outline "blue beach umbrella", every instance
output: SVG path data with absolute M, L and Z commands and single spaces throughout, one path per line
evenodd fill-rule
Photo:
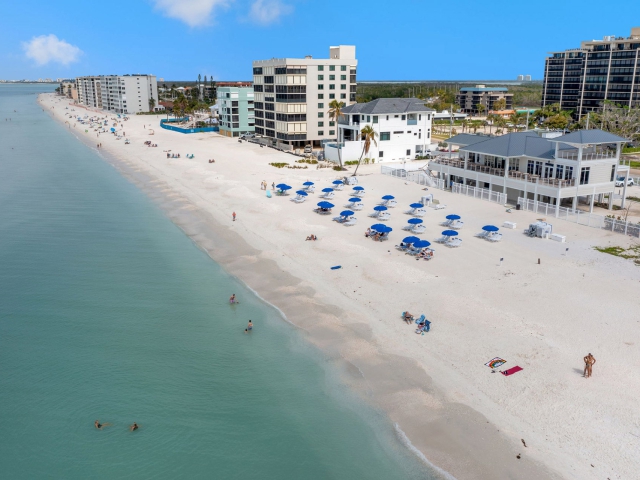
M 385 225 L 384 226 L 383 224 L 384 228 L 382 232 L 383 233 L 388 233 L 394 230 L 392 228 Z
M 303 186 L 310 186 L 314 185 L 314 182 L 308 181 L 306 182 L 305 183 L 304 181 Z
M 387 209 L 387 207 L 383 206 L 376 206 L 375 208 L 374 206 L 374 210 L 379 212 L 383 211 L 386 211 Z
M 339 180 L 335 180 L 331 183 L 335 185 L 340 185 L 344 183 L 343 181 Z
M 412 244 L 416 242 L 419 242 L 420 240 L 418 237 L 414 236 L 407 236 L 409 237 L 405 237 L 402 241 L 405 243 L 409 243 Z
M 410 207 L 414 209 L 421 208 L 422 208 L 425 206 L 421 203 L 414 203 L 410 204 Z
M 441 235 L 450 237 L 453 236 L 457 236 L 458 234 L 458 232 L 454 230 L 446 230 L 441 233 L 443 234 Z
M 308 196 L 308 193 L 302 190 L 298 190 L 300 191 L 296 191 L 296 195 L 297 194 L 301 196 Z
M 289 186 L 283 183 L 279 184 L 278 185 L 277 183 L 276 188 L 281 189 L 284 187 L 285 187 Z
M 340 213 L 341 216 L 345 216 L 346 217 L 354 215 L 354 212 L 350 210 L 345 210 Z
M 115 128 L 112 127 L 110 130 L 111 132 L 115 132 Z
M 362 201 L 362 199 L 358 197 L 354 197 L 349 199 L 349 202 L 354 203 L 358 203 Z
M 329 187 L 322 189 L 322 192 L 327 193 L 332 192 L 333 190 L 333 188 L 330 188 Z
M 334 207 L 334 206 L 332 203 L 324 201 L 317 203 L 318 208 L 319 207 L 325 209 L 330 209 Z
M 412 218 L 408 220 L 408 223 L 413 225 L 417 225 L 423 223 L 423 220 L 418 218 Z
M 383 232 L 385 228 L 389 228 L 385 225 L 383 224 L 375 224 L 370 227 L 371 229 L 381 233 Z
M 461 217 L 459 215 L 453 214 L 451 214 L 446 216 L 446 219 L 451 220 L 459 220 Z
M 395 199 L 395 197 L 391 195 L 386 195 L 381 198 L 384 200 L 390 200 Z
M 283 191 L 290 190 L 292 187 L 288 185 L 282 184 L 278 187 L 278 188 Z
M 483 227 L 482 226 L 482 230 L 489 232 L 496 232 L 500 229 L 498 227 L 491 225 L 487 225 Z
M 425 240 L 420 240 L 414 243 L 413 242 L 413 247 L 416 248 L 425 248 L 430 246 L 431 245 L 430 242 L 429 242 Z
M 357 186 L 352 189 L 358 191 L 362 191 L 365 189 L 361 186 Z

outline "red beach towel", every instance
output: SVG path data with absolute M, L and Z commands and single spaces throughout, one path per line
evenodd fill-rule
M 501 372 L 503 375 L 508 376 L 516 373 L 523 370 L 521 367 L 517 366 L 516 366 Z

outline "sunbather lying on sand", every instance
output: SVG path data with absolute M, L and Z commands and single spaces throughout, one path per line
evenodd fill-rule
M 413 323 L 414 319 L 413 315 L 409 312 L 407 310 L 404 314 L 404 318 L 405 322 L 409 324 Z

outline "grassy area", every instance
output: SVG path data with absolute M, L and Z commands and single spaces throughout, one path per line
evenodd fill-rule
M 636 244 L 627 249 L 618 246 L 604 247 L 594 247 L 597 251 L 619 257 L 621 258 L 634 260 L 634 263 L 638 266 L 640 266 L 640 244 Z
M 633 153 L 640 152 L 640 147 L 624 147 L 622 153 Z

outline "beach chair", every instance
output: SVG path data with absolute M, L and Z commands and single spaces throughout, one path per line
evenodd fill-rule
M 353 226 L 357 224 L 357 218 L 355 217 L 351 217 L 348 221 L 344 222 L 343 225 L 348 226 Z
M 502 238 L 502 234 L 500 233 L 495 233 L 495 234 L 487 236 L 486 239 L 492 242 L 499 242 Z
M 415 209 L 412 215 L 418 217 L 423 217 L 426 213 L 427 212 L 423 209 Z
M 334 190 L 341 191 L 344 189 L 344 184 L 339 184 L 335 185 L 331 188 L 334 188 Z
M 380 213 L 377 217 L 378 220 L 382 221 L 386 221 L 390 219 L 390 213 L 386 212 L 380 212 Z
M 402 229 L 406 231 L 411 231 L 414 227 L 414 225 L 410 224 L 403 226 Z
M 412 246 L 410 246 L 410 247 L 406 249 L 406 254 L 414 256 L 418 255 L 422 250 L 423 249 L 417 249 Z
M 485 231 L 483 231 L 479 233 L 474 236 L 478 238 L 486 239 L 489 234 L 489 232 Z
M 339 223 L 343 223 L 345 221 L 345 217 L 339 216 L 335 217 L 331 220 L 338 222 Z
M 365 204 L 359 203 L 357 204 L 351 204 L 350 207 L 353 210 L 360 211 L 363 209 L 364 205 Z
M 440 238 L 435 240 L 435 242 L 440 243 L 447 243 L 449 237 L 445 236 L 443 236 Z
M 459 220 L 456 220 L 449 225 L 450 228 L 457 230 L 462 228 L 464 224 L 464 222 Z
M 417 234 L 421 234 L 425 232 L 426 231 L 426 227 L 424 225 L 420 224 L 419 225 L 415 225 L 409 230 L 413 233 Z
M 309 185 L 311 186 L 303 186 L 305 187 L 301 188 L 309 193 L 313 193 L 315 190 L 315 186 L 313 185 Z
M 397 250 L 406 252 L 407 250 L 410 246 L 410 244 L 404 244 L 402 243 L 398 245 L 395 245 L 395 247 Z
M 453 239 L 445 243 L 445 245 L 452 248 L 456 248 L 460 246 L 462 242 L 462 239 L 456 237 L 456 238 Z
M 393 208 L 397 206 L 397 201 L 393 200 L 390 200 L 385 203 L 385 205 L 389 208 Z
M 454 221 L 450 220 L 447 220 L 443 222 L 438 223 L 440 224 L 438 225 L 445 227 L 449 227 L 452 223 Z
M 333 192 L 327 192 L 320 195 L 318 196 L 321 198 L 323 198 L 328 200 L 333 198 L 335 195 L 335 193 Z

